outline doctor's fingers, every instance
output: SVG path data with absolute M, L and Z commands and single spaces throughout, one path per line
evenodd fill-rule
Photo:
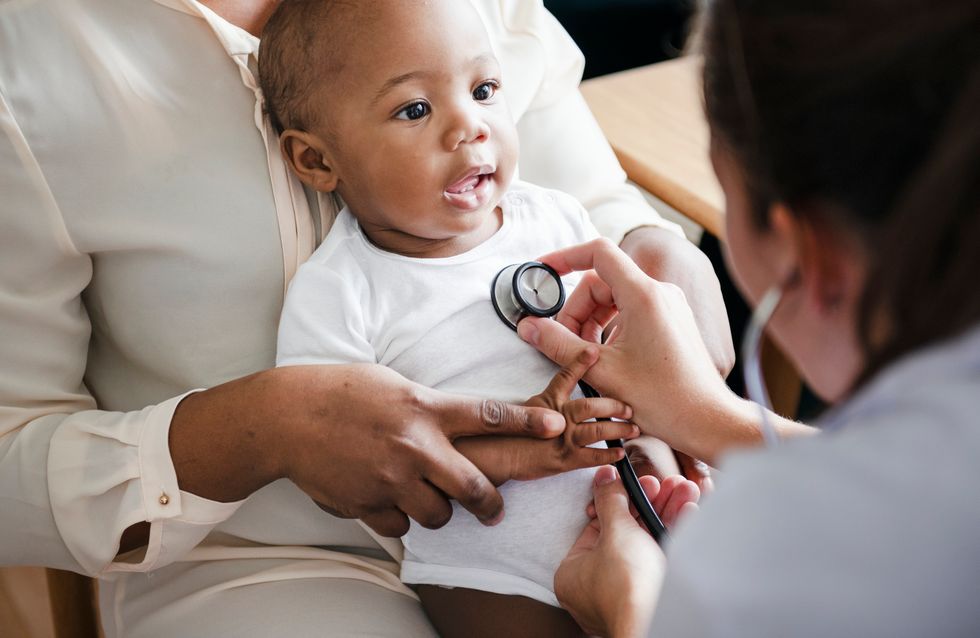
M 637 527 L 637 521 L 630 512 L 630 505 L 628 496 L 615 468 L 609 467 L 603 467 L 598 470 L 594 479 L 594 488 L 593 499 L 596 513 L 602 532 L 602 537 L 613 535 L 624 529 L 631 529 Z
M 603 351 L 608 347 L 584 341 L 565 327 L 557 322 L 546 319 L 529 317 L 522 320 L 518 326 L 518 333 L 521 338 L 532 345 L 547 357 L 560 366 L 568 367 L 583 350 L 591 348 L 598 348 L 601 362 Z M 588 370 L 585 376 L 587 380 L 594 375 L 595 365 Z M 590 385 L 597 386 L 594 382 Z
M 632 259 L 609 239 L 602 238 L 553 252 L 538 259 L 551 266 L 561 274 L 576 271 L 595 270 L 600 278 L 608 284 L 617 296 L 629 288 L 643 285 L 649 278 Z
M 679 518 L 685 506 L 689 504 L 696 504 L 701 494 L 696 484 L 677 474 L 666 478 L 662 483 L 660 491 L 656 498 L 651 501 L 655 509 L 668 527 L 674 526 Z
M 573 333 L 579 335 L 583 340 L 600 343 L 603 330 L 618 313 L 609 286 L 593 271 L 588 271 L 571 294 L 557 317 L 558 321 Z
M 449 441 L 440 441 L 422 451 L 427 458 L 422 467 L 422 477 L 437 490 L 456 501 L 475 516 L 482 524 L 490 526 L 495 525 L 503 519 L 504 511 L 503 498 L 487 477 L 468 459 L 456 450 Z

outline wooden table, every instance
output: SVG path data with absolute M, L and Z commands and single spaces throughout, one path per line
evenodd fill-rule
M 700 85 L 701 57 L 690 56 L 592 79 L 582 83 L 581 90 L 630 179 L 719 238 L 724 237 L 724 197 L 713 171 L 708 154 L 709 130 L 704 116 Z M 790 418 L 795 416 L 800 394 L 800 379 L 792 365 L 771 341 L 766 339 L 762 354 L 764 374 L 775 411 Z
M 708 158 L 709 134 L 703 111 L 700 84 L 701 57 L 690 56 L 592 79 L 582 83 L 581 90 L 630 179 L 717 236 L 722 236 L 724 225 L 724 198 Z

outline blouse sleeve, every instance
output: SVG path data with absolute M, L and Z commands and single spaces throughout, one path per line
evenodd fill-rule
M 502 0 L 499 5 L 508 31 L 529 34 L 537 41 L 537 52 L 543 63 L 543 74 L 530 100 L 514 100 L 519 106 L 527 102 L 527 109 L 516 114 L 521 147 L 520 160 L 521 179 L 569 193 L 583 203 L 601 234 L 619 243 L 628 232 L 642 226 L 663 227 L 684 236 L 679 226 L 662 218 L 647 202 L 636 188 L 628 184 L 626 176 L 578 88 L 584 66 L 584 57 L 568 34 L 539 0 Z M 522 64 L 528 68 L 536 67 L 525 60 Z M 505 76 L 505 87 L 510 83 Z
M 84 383 L 90 324 L 81 295 L 92 277 L 92 260 L 74 247 L 43 174 L 0 91 L 0 235 L 4 244 L 0 254 L 0 509 L 0 564 L 36 564 L 96 575 L 114 571 L 147 571 L 171 562 L 198 544 L 214 525 L 228 518 L 238 508 L 238 503 L 214 503 L 180 490 L 169 451 L 168 434 L 172 415 L 182 395 L 127 414 L 100 410 Z M 127 562 L 116 560 L 122 532 L 133 524 L 150 521 L 150 541 L 144 553 Z

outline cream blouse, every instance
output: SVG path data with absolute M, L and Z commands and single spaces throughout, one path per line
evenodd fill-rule
M 318 547 L 378 547 L 356 522 L 330 518 L 288 481 L 274 482 L 243 503 L 216 503 L 180 490 L 168 448 L 168 430 L 174 408 L 185 394 L 273 366 L 277 324 L 286 284 L 334 218 L 333 202 L 305 191 L 286 169 L 263 111 L 253 72 L 259 41 L 192 0 L 0 0 L 0 563 L 39 564 L 93 574 L 151 570 L 182 559 L 210 560 L 231 554 L 304 557 Z M 615 240 L 640 225 L 666 225 L 630 186 L 577 90 L 584 59 L 539 0 L 473 0 L 485 20 L 503 68 L 507 98 L 520 126 L 521 178 L 575 194 L 587 206 L 598 229 Z M 148 549 L 130 562 L 115 559 L 122 531 L 141 520 L 152 523 Z M 337 561 L 371 573 L 373 561 L 341 557 Z M 365 578 L 397 583 L 389 572 L 378 571 Z

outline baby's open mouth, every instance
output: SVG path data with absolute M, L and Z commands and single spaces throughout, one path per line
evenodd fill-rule
M 489 167 L 480 167 L 470 171 L 467 175 L 450 185 L 445 190 L 447 194 L 457 195 L 467 193 L 476 189 L 482 185 L 486 181 L 492 178 L 493 170 Z
M 488 202 L 492 194 L 492 187 L 495 170 L 492 166 L 484 166 L 472 168 L 451 184 L 445 188 L 444 197 L 452 206 L 463 211 L 471 211 L 478 210 Z

